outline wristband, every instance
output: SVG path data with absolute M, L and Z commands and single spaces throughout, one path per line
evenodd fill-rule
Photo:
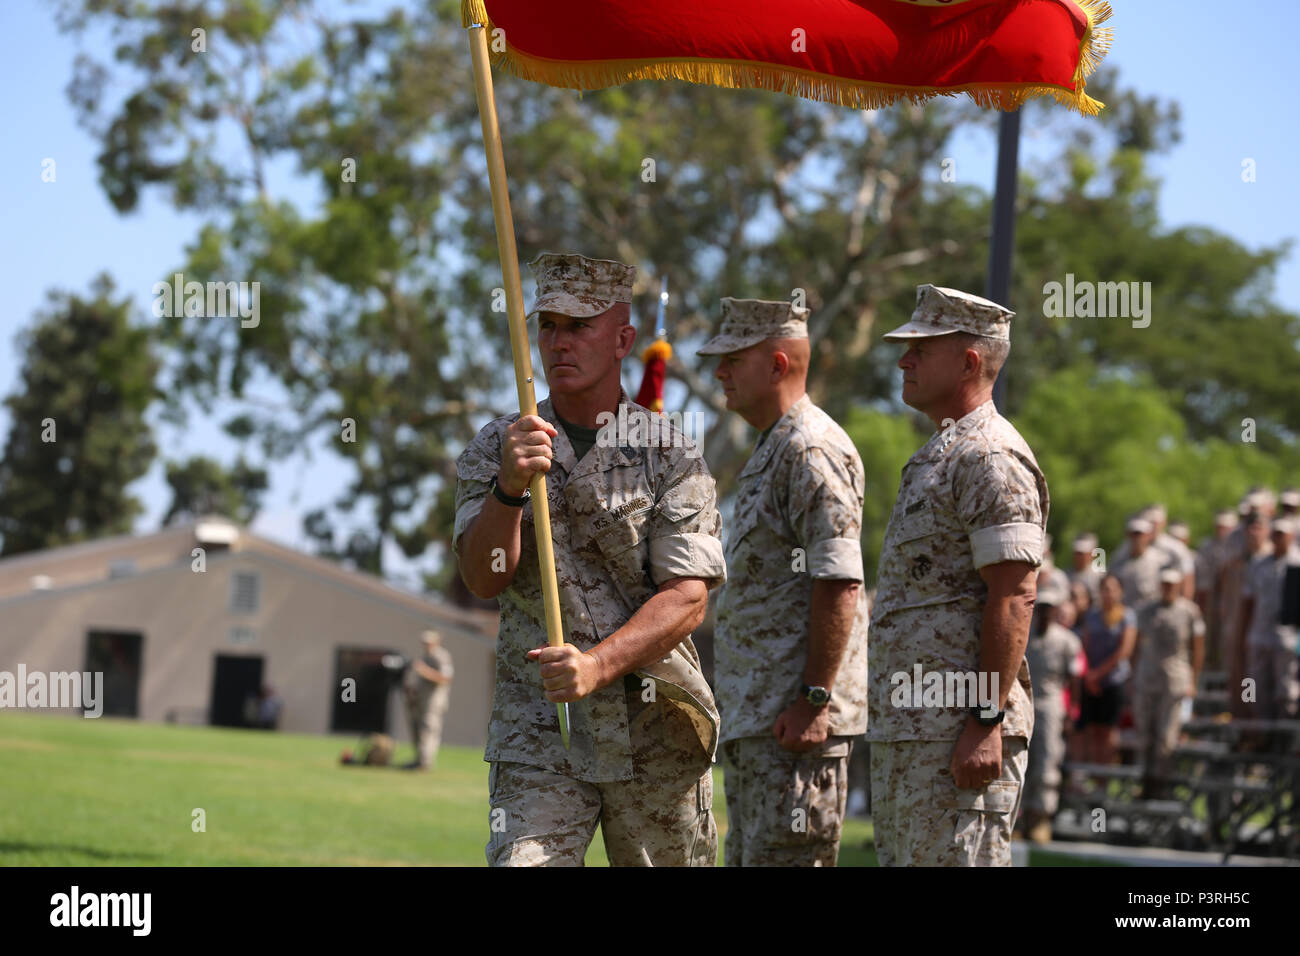
M 497 482 L 497 477 L 494 475 L 490 481 L 489 487 L 493 495 L 502 503 L 510 507 L 522 508 L 527 503 L 531 496 L 530 490 L 526 488 L 522 496 L 516 497 L 508 495 L 501 490 Z

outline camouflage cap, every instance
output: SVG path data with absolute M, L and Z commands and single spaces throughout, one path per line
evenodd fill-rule
M 1162 523 L 1166 522 L 1168 517 L 1166 508 L 1161 504 L 1156 503 L 1148 506 L 1139 515 L 1154 523 Z
M 1073 548 L 1074 552 L 1086 552 L 1090 554 L 1098 545 L 1098 540 L 1096 536 L 1088 531 L 1079 535 L 1074 539 Z
M 1282 517 L 1274 519 L 1271 525 L 1271 531 L 1296 537 L 1299 523 L 1294 517 Z
M 1056 607 L 1066 603 L 1070 598 L 1069 588 L 1057 577 L 1051 576 L 1036 590 L 1035 604 Z
M 1166 567 L 1160 571 L 1159 579 L 1162 584 L 1178 584 L 1183 580 L 1184 576 L 1183 572 L 1177 568 L 1173 567 Z
M 744 299 L 725 297 L 721 299 L 722 320 L 719 333 L 697 351 L 698 355 L 719 355 L 739 351 L 771 338 L 808 338 L 807 319 L 810 310 L 794 306 L 791 302 Z
M 1015 313 L 989 300 L 960 291 L 927 284 L 917 287 L 917 303 L 910 321 L 885 335 L 884 340 L 898 341 L 963 332 L 1010 342 L 1010 320 Z
M 1221 509 L 1216 514 L 1215 522 L 1216 526 L 1232 528 L 1237 526 L 1239 522 L 1237 513 L 1228 509 Z
M 543 253 L 528 264 L 538 283 L 538 297 L 529 317 L 542 312 L 553 312 L 578 318 L 588 318 L 602 314 L 618 302 L 631 303 L 636 267 L 612 260 L 592 259 L 576 254 Z
M 1282 506 L 1292 508 L 1296 508 L 1300 507 L 1300 490 L 1293 488 L 1288 488 L 1282 492 L 1279 499 Z
M 1245 498 L 1246 503 L 1251 510 L 1266 510 L 1270 512 L 1275 509 L 1277 500 L 1272 491 L 1266 488 L 1257 487 L 1251 490 Z
M 440 632 L 430 629 L 422 632 L 421 639 L 423 643 L 428 644 L 438 643 L 441 638 Z

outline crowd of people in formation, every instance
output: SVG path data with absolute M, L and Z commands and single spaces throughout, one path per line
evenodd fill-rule
M 1291 488 L 1278 495 L 1258 487 L 1243 496 L 1237 508 L 1217 512 L 1214 533 L 1193 551 L 1186 523 L 1168 521 L 1165 507 L 1153 504 L 1127 521 L 1125 543 L 1109 557 L 1090 532 L 1075 537 L 1070 571 L 1054 566 L 1049 543 L 1039 575 L 1036 611 L 1026 655 L 1034 685 L 1036 724 L 1031 744 L 1022 827 L 1031 840 L 1046 840 L 1057 808 L 1064 760 L 1106 764 L 1118 761 L 1120 727 L 1135 728 L 1147 795 L 1160 793 L 1204 671 L 1224 675 L 1228 712 L 1235 718 L 1278 720 L 1296 717 L 1299 694 L 1296 624 L 1300 591 L 1300 490 Z

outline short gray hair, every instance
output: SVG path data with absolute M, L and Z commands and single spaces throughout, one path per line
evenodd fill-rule
M 1009 355 L 1010 347 L 1009 341 L 963 332 L 950 333 L 961 349 L 973 348 L 981 356 L 981 370 L 984 378 L 994 381 Z

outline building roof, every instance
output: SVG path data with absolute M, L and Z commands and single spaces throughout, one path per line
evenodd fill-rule
M 120 579 L 193 562 L 196 548 L 204 548 L 209 561 L 221 555 L 237 555 L 290 568 L 366 597 L 398 605 L 422 617 L 436 619 L 490 641 L 495 639 L 498 616 L 495 612 L 457 607 L 393 585 L 375 575 L 350 569 L 327 559 L 297 551 L 260 536 L 225 518 L 206 516 L 191 522 L 173 525 L 150 534 L 114 536 L 0 558 L 0 607 L 9 602 L 81 588 L 109 586 Z

